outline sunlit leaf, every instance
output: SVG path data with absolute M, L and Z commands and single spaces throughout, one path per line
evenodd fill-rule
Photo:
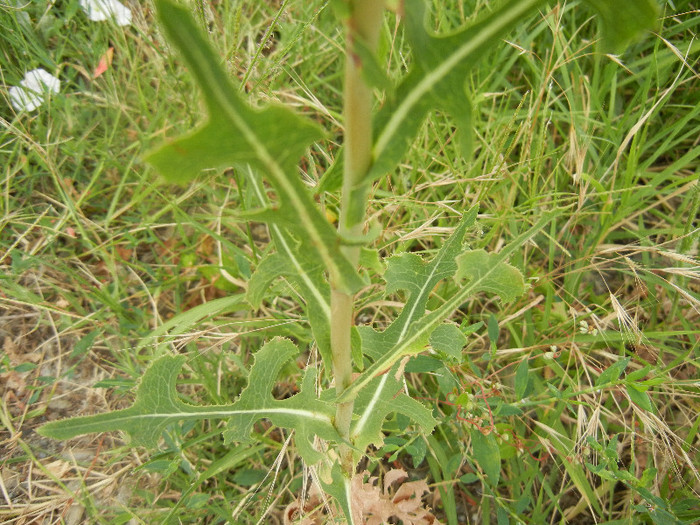
M 398 366 L 375 378 L 355 399 L 355 413 L 359 417 L 352 424 L 350 436 L 354 445 L 358 450 L 363 451 L 371 444 L 378 447 L 383 444 L 382 425 L 387 416 L 392 413 L 399 413 L 405 415 L 419 425 L 424 432 L 430 433 L 437 422 L 433 417 L 431 411 L 419 402 L 403 393 L 403 378 Z
M 426 29 L 426 5 L 424 0 L 404 0 L 403 22 L 413 54 L 413 62 L 410 70 L 397 87 L 394 96 L 388 99 L 376 116 L 375 125 L 374 163 L 368 177 L 371 181 L 392 170 L 400 161 L 416 135 L 425 117 L 433 110 L 440 110 L 450 115 L 461 136 L 462 152 L 467 158 L 470 154 L 471 106 L 465 87 L 469 72 L 490 47 L 500 41 L 507 32 L 543 2 L 539 0 L 527 0 L 503 2 L 475 23 L 445 35 L 436 35 Z
M 301 243 L 295 239 L 283 225 L 272 222 L 269 226 L 270 235 L 278 251 L 269 255 L 259 263 L 249 282 L 246 297 L 253 307 L 258 308 L 271 282 L 279 277 L 287 277 L 300 293 L 305 303 L 309 323 L 316 343 L 328 370 L 332 369 L 330 341 L 330 287 L 323 274 L 323 266 L 302 248 Z M 249 185 L 261 206 L 266 206 L 268 201 L 260 181 L 249 168 L 248 173 Z
M 369 327 L 360 327 L 364 353 L 376 360 L 405 337 L 411 325 L 423 317 L 430 293 L 439 282 L 452 277 L 457 270 L 456 258 L 463 250 L 462 245 L 467 229 L 474 224 L 478 209 L 474 208 L 466 213 L 453 233 L 443 244 L 440 250 L 428 263 L 424 263 L 421 257 L 416 254 L 406 253 L 389 258 L 384 277 L 386 281 L 386 293 L 394 293 L 401 290 L 408 292 L 409 297 L 400 314 L 394 322 L 381 333 Z
M 499 252 L 487 258 L 488 267 L 478 267 L 473 271 L 465 268 L 461 269 L 469 280 L 437 309 L 423 317 L 417 316 L 415 321 L 404 330 L 402 324 L 396 331 L 392 327 L 402 319 L 406 321 L 413 316 L 403 314 L 411 303 L 413 296 L 407 303 L 398 319 L 383 332 L 377 332 L 371 329 L 362 330 L 363 347 L 368 355 L 374 354 L 376 359 L 372 365 L 368 366 L 338 398 L 340 402 L 351 400 L 378 374 L 388 369 L 403 356 L 417 353 L 428 344 L 431 333 L 451 315 L 472 295 L 480 291 L 492 291 L 496 288 L 501 293 L 509 297 L 518 291 L 508 292 L 503 285 L 513 279 L 515 269 L 506 262 L 511 255 L 518 250 L 550 221 L 558 212 L 554 211 L 543 215 L 530 229 L 519 235 Z M 395 343 L 390 348 L 385 339 L 389 335 Z M 416 311 L 420 310 L 420 304 L 416 304 Z M 501 274 L 507 274 L 507 278 L 503 279 Z M 517 289 L 522 291 L 522 283 Z M 413 268 L 418 268 L 412 261 Z M 401 282 L 408 282 L 403 278 Z
M 113 431 L 123 431 L 131 437 L 132 444 L 155 449 L 162 434 L 170 425 L 184 420 L 225 419 L 230 420 L 223 432 L 226 443 L 234 441 L 248 442 L 253 424 L 264 417 L 277 425 L 295 430 L 297 447 L 301 456 L 310 464 L 320 460 L 321 454 L 313 449 L 312 444 L 315 435 L 334 442 L 340 439 L 332 423 L 335 411 L 333 406 L 318 399 L 315 393 L 316 369 L 311 367 L 306 371 L 300 392 L 286 399 L 278 400 L 273 397 L 272 390 L 282 366 L 298 354 L 298 350 L 289 340 L 278 338 L 266 344 L 255 356 L 255 362 L 249 373 L 249 384 L 236 402 L 228 405 L 194 406 L 181 401 L 176 389 L 176 379 L 185 361 L 185 356 L 164 356 L 156 360 L 145 372 L 139 385 L 133 405 L 126 409 L 46 423 L 37 430 L 41 435 L 62 440 L 85 434 Z
M 511 301 L 524 292 L 524 280 L 521 272 L 501 259 L 498 254 L 490 254 L 483 250 L 472 250 L 459 255 L 457 262 L 459 266 L 458 278 L 467 279 L 471 282 L 479 282 L 479 289 L 499 296 L 503 301 Z M 496 321 L 495 330 L 490 326 L 493 322 L 489 321 L 489 335 L 492 339 L 498 332 L 498 326 Z
M 631 401 L 643 409 L 650 412 L 654 413 L 654 408 L 651 400 L 649 396 L 646 391 L 640 390 L 636 388 L 633 384 L 626 384 L 626 391 Z
M 461 361 L 462 357 L 462 350 L 467 342 L 467 338 L 457 326 L 451 323 L 447 323 L 437 327 L 430 336 L 429 340 L 430 344 L 435 351 L 444 354 L 457 361 Z
M 624 358 L 617 361 L 611 365 L 599 375 L 595 383 L 595 386 L 603 386 L 610 383 L 617 381 L 620 377 L 622 373 L 630 362 L 630 357 Z
M 322 138 L 323 134 L 319 127 L 282 106 L 269 105 L 263 109 L 254 109 L 244 103 L 220 64 L 220 60 L 202 36 L 186 10 L 166 0 L 158 0 L 157 4 L 161 22 L 169 38 L 182 54 L 203 95 L 209 115 L 208 121 L 191 134 L 171 142 L 148 155 L 146 160 L 153 164 L 167 179 L 176 182 L 187 182 L 205 169 L 235 165 L 252 165 L 269 179 L 279 196 L 279 205 L 246 216 L 250 219 L 281 224 L 297 233 L 305 249 L 322 261 L 339 289 L 349 292 L 357 291 L 363 284 L 362 279 L 340 250 L 341 243 L 336 231 L 319 210 L 297 172 L 296 164 L 310 144 Z
M 335 413 L 334 406 L 318 399 L 316 393 L 317 368 L 311 367 L 306 369 L 299 393 L 286 399 L 278 400 L 273 397 L 272 391 L 282 367 L 299 353 L 297 347 L 287 339 L 275 338 L 255 354 L 255 362 L 249 373 L 248 384 L 234 405 L 236 412 L 231 416 L 224 432 L 225 443 L 251 441 L 250 434 L 254 423 L 262 417 L 269 419 L 275 425 L 295 430 L 295 442 L 301 456 L 309 463 L 314 463 L 321 458 L 321 453 L 314 450 L 312 446 L 314 435 L 326 440 L 339 441 L 339 437 L 332 423 Z
M 499 45 L 511 29 L 535 12 L 537 7 L 546 5 L 545 0 L 510 0 L 497 3 L 493 9 L 470 24 L 444 35 L 435 34 L 426 28 L 426 2 L 422 0 L 404 0 L 402 14 L 407 38 L 411 46 L 413 58 L 410 70 L 390 94 L 375 119 L 374 128 L 376 138 L 373 150 L 374 163 L 368 175 L 368 181 L 378 178 L 394 169 L 405 155 L 426 116 L 435 109 L 448 114 L 457 128 L 462 152 L 467 159 L 470 154 L 471 106 L 465 83 L 474 67 L 494 45 Z M 586 0 L 599 15 L 604 50 L 618 52 L 632 39 L 655 24 L 658 14 L 658 4 L 653 0 Z M 338 185 L 337 178 L 330 177 L 322 182 L 328 190 Z

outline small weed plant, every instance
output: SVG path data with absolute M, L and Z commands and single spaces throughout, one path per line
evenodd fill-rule
M 267 224 L 271 246 L 245 284 L 247 302 L 254 311 L 270 299 L 271 286 L 281 277 L 292 285 L 311 331 L 297 338 L 273 337 L 255 352 L 245 386 L 231 403 L 199 406 L 185 402 L 175 387 L 188 356 L 159 347 L 160 354 L 143 373 L 132 406 L 111 412 L 50 422 L 38 429 L 42 435 L 57 439 L 109 431 L 123 431 L 131 437 L 131 445 L 156 448 L 165 431 L 199 420 L 217 420 L 226 446 L 250 444 L 253 427 L 263 420 L 293 432 L 296 451 L 310 469 L 327 509 L 308 509 L 310 519 L 361 524 L 400 519 L 405 523 L 437 523 L 437 519 L 419 499 L 429 486 L 411 481 L 392 493 L 390 483 L 405 478 L 404 474 L 386 473 L 383 492 L 372 485 L 365 468 L 370 450 L 385 447 L 383 430 L 388 421 L 398 422 L 407 438 L 401 446 L 416 457 L 425 456 L 425 444 L 437 423 L 432 405 L 408 395 L 404 371 L 422 371 L 420 357 L 457 366 L 464 361 L 463 347 L 481 325 L 457 325 L 450 319 L 477 293 L 511 302 L 528 288 L 522 273 L 510 260 L 562 213 L 562 207 L 542 205 L 530 225 L 517 226 L 515 238 L 495 252 L 469 248 L 467 240 L 477 224 L 478 207 L 460 211 L 446 240 L 428 256 L 411 252 L 392 254 L 373 246 L 383 227 L 366 214 L 375 183 L 402 164 L 428 113 L 436 111 L 449 115 L 462 156 L 470 158 L 472 115 L 466 84 L 476 63 L 504 40 L 512 29 L 546 3 L 542 0 L 510 0 L 497 3 L 463 26 L 445 35 L 430 31 L 425 0 L 334 0 L 333 7 L 346 35 L 343 98 L 342 148 L 317 185 L 310 187 L 300 174 L 300 162 L 310 147 L 328 136 L 328 132 L 290 107 L 271 103 L 257 108 L 247 102 L 242 88 L 233 84 L 218 53 L 211 48 L 187 10 L 167 0 L 155 0 L 163 29 L 199 86 L 209 116 L 204 125 L 148 154 L 146 158 L 169 182 L 187 183 L 206 170 L 233 170 L 252 207 L 235 211 L 237 220 Z M 471 425 L 471 458 L 485 484 L 495 487 L 501 474 L 501 443 L 493 417 L 519 413 L 532 403 L 527 359 L 516 369 L 513 388 L 520 401 L 512 405 L 489 403 L 485 388 L 449 399 L 458 420 Z M 656 22 L 657 6 L 653 0 L 587 0 L 576 8 L 598 14 L 604 51 L 617 52 Z M 646 368 L 624 376 L 628 357 L 602 372 L 591 389 L 622 388 L 639 407 L 651 411 Z M 380 31 L 389 11 L 396 15 L 411 52 L 402 77 L 392 78 L 386 74 L 386 49 L 380 52 Z M 589 465 L 599 477 L 626 484 L 662 513 L 664 503 L 647 489 L 647 483 L 616 467 L 614 449 L 589 444 L 612 462 Z M 369 294 L 404 298 L 395 318 L 376 324 L 359 320 L 357 299 Z M 239 297 L 212 300 L 169 321 L 148 339 L 153 342 L 168 329 L 228 309 Z M 296 376 L 290 368 L 303 350 L 298 341 L 312 341 L 310 348 L 321 357 Z M 580 467 L 569 461 L 567 471 L 592 507 L 597 505 Z M 322 195 L 341 191 L 336 218 L 329 213 Z M 288 396 L 275 395 L 278 382 L 299 378 Z M 498 336 L 498 324 L 494 317 L 487 325 L 493 342 Z M 582 393 L 566 386 L 557 396 L 574 396 Z M 326 510 L 336 504 L 339 513 Z

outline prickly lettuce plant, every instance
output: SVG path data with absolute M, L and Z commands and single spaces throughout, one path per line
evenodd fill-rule
M 118 411 L 48 423 L 39 429 L 40 434 L 62 440 L 82 434 L 119 430 L 129 435 L 134 446 L 156 447 L 164 429 L 183 420 L 219 419 L 227 421 L 222 433 L 227 444 L 249 442 L 253 424 L 262 418 L 294 431 L 296 447 L 303 461 L 317 468 L 326 492 L 336 497 L 349 523 L 360 523 L 362 514 L 353 507 L 351 481 L 357 464 L 370 445 L 381 446 L 383 421 L 394 412 L 403 414 L 428 434 L 437 423 L 428 407 L 404 394 L 402 374 L 408 358 L 428 350 L 440 355 L 459 355 L 467 337 L 448 319 L 472 295 L 486 292 L 508 302 L 526 289 L 521 272 L 507 261 L 557 213 L 543 213 L 538 221 L 497 253 L 465 249 L 465 236 L 476 220 L 477 209 L 466 210 L 451 235 L 428 261 L 413 252 L 390 256 L 380 265 L 386 269 L 380 277 L 358 271 L 362 250 L 368 250 L 378 226 L 366 227 L 365 206 L 373 182 L 395 169 L 404 157 L 426 114 L 437 109 L 450 115 L 459 128 L 463 155 L 469 155 L 470 107 L 464 85 L 470 70 L 490 46 L 498 45 L 508 31 L 546 2 L 539 0 L 505 0 L 476 21 L 448 35 L 435 35 L 426 29 L 426 1 L 335 0 L 334 5 L 346 28 L 346 46 L 343 149 L 316 191 L 342 191 L 338 228 L 331 224 L 298 174 L 297 163 L 308 147 L 325 136 L 323 129 L 284 106 L 251 107 L 232 82 L 186 10 L 166 0 L 156 0 L 162 26 L 198 83 L 210 118 L 199 128 L 149 154 L 146 158 L 168 181 L 186 183 L 205 169 L 233 167 L 241 173 L 259 208 L 238 214 L 239 220 L 267 222 L 275 250 L 260 262 L 248 284 L 246 299 L 254 309 L 260 305 L 271 282 L 284 276 L 296 289 L 303 300 L 312 338 L 322 357 L 323 371 L 309 365 L 294 396 L 277 401 L 271 392 L 283 367 L 301 351 L 290 339 L 273 338 L 255 353 L 247 386 L 230 405 L 193 406 L 181 400 L 176 390 L 177 377 L 187 358 L 181 355 L 165 355 L 155 360 L 142 376 L 132 407 Z M 655 21 L 656 7 L 652 0 L 587 0 L 587 4 L 600 14 L 605 45 L 615 51 Z M 400 17 L 413 53 L 410 70 L 395 85 L 386 77 L 375 53 L 382 21 L 389 3 Z M 353 301 L 371 279 L 383 281 L 387 295 L 402 290 L 408 299 L 397 318 L 381 331 L 369 326 L 353 326 Z M 427 312 L 428 299 L 437 285 L 446 280 L 457 284 L 438 308 Z M 373 114 L 375 90 L 384 90 L 385 100 L 379 111 Z M 275 198 L 270 202 L 263 180 L 274 188 Z M 326 385 L 319 394 L 317 384 Z

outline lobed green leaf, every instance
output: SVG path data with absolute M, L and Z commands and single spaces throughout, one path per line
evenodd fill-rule
M 509 31 L 546 2 L 542 0 L 504 0 L 491 11 L 474 22 L 448 34 L 436 35 L 426 28 L 426 4 L 424 0 L 403 0 L 403 23 L 413 54 L 413 62 L 409 71 L 394 89 L 387 89 L 387 100 L 376 116 L 374 124 L 375 143 L 373 149 L 373 164 L 367 176 L 368 183 L 392 171 L 405 155 L 426 116 L 436 109 L 450 115 L 461 136 L 460 145 L 465 158 L 470 155 L 471 106 L 465 84 L 471 70 L 493 45 L 499 44 Z M 603 51 L 618 52 L 642 32 L 653 27 L 658 17 L 658 3 L 654 0 L 584 0 L 599 14 Z M 357 54 L 365 67 L 372 86 L 385 87 L 388 81 L 377 72 L 376 60 L 361 48 Z M 332 168 L 321 181 L 321 190 L 332 191 L 340 187 L 342 151 Z
M 309 323 L 327 371 L 332 369 L 332 363 L 330 343 L 330 287 L 323 274 L 323 266 L 309 254 L 282 224 L 270 223 L 269 228 L 270 235 L 278 252 L 269 255 L 259 263 L 249 282 L 246 298 L 254 308 L 258 308 L 262 302 L 264 294 L 272 281 L 279 277 L 287 277 L 299 292 L 304 300 Z M 249 167 L 248 171 L 249 185 L 261 206 L 266 206 L 268 202 L 261 182 Z
M 467 338 L 457 325 L 450 323 L 439 325 L 432 333 L 429 339 L 430 344 L 435 351 L 446 355 L 455 360 L 461 362 L 462 358 L 462 350 L 467 342 Z
M 416 254 L 408 253 L 390 257 L 384 276 L 386 283 L 386 293 L 393 293 L 403 289 L 410 294 L 408 299 L 400 314 L 394 322 L 381 333 L 370 327 L 359 327 L 364 353 L 376 360 L 380 358 L 406 336 L 411 326 L 424 316 L 427 302 L 431 292 L 440 281 L 453 277 L 458 268 L 456 258 L 463 250 L 462 245 L 467 229 L 474 224 L 478 210 L 475 206 L 466 213 L 453 233 L 445 242 L 433 259 L 427 264 Z
M 278 207 L 269 208 L 249 217 L 268 222 L 280 224 L 294 231 L 307 250 L 323 263 L 340 289 L 352 294 L 365 283 L 340 250 L 341 241 L 336 231 L 319 210 L 297 173 L 296 164 L 310 144 L 322 138 L 323 134 L 319 127 L 284 107 L 271 105 L 261 110 L 253 109 L 243 102 L 220 65 L 220 61 L 199 31 L 186 10 L 166 0 L 158 0 L 157 4 L 161 22 L 169 38 L 181 53 L 202 92 L 210 119 L 195 132 L 174 141 L 147 155 L 146 160 L 151 163 L 170 181 L 185 182 L 197 176 L 203 169 L 239 165 L 252 165 L 267 176 L 277 192 L 280 200 Z
M 312 464 L 322 459 L 322 454 L 312 447 L 314 435 L 326 440 L 339 442 L 340 438 L 332 422 L 335 415 L 335 407 L 317 398 L 316 391 L 317 371 L 314 366 L 306 369 L 299 392 L 291 397 L 280 400 L 274 398 L 272 390 L 284 365 L 299 353 L 298 348 L 288 339 L 275 338 L 255 354 L 255 360 L 248 379 L 248 385 L 234 404 L 236 411 L 231 417 L 223 433 L 225 442 L 251 442 L 250 434 L 254 423 L 263 417 L 268 419 L 275 425 L 294 430 L 297 449 L 307 463 Z
M 344 402 L 352 399 L 376 377 L 387 370 L 403 356 L 418 353 L 427 345 L 432 332 L 460 307 L 470 296 L 480 291 L 489 291 L 493 289 L 493 283 L 499 281 L 499 274 L 503 273 L 510 274 L 513 267 L 506 263 L 509 257 L 518 250 L 548 223 L 559 211 L 545 213 L 530 229 L 518 236 L 498 253 L 488 259 L 489 267 L 482 269 L 475 275 L 439 308 L 423 317 L 417 316 L 404 332 L 402 327 L 398 337 L 389 349 L 382 338 L 389 329 L 381 333 L 366 329 L 362 331 L 364 346 L 368 354 L 373 347 L 375 352 L 379 350 L 377 359 L 360 374 L 349 387 L 338 398 L 338 402 Z
M 503 301 L 511 301 L 524 292 L 524 282 L 522 274 L 518 269 L 501 260 L 498 254 L 490 254 L 483 250 L 472 250 L 459 255 L 457 262 L 459 269 L 457 273 L 457 279 L 465 279 L 469 282 L 479 282 L 479 290 L 498 295 Z M 496 334 L 498 333 L 496 323 Z
M 308 368 L 305 374 L 300 392 L 290 398 L 278 400 L 273 397 L 272 390 L 282 366 L 299 353 L 298 349 L 287 339 L 275 338 L 257 352 L 249 376 L 249 384 L 235 403 L 226 405 L 194 406 L 181 401 L 176 389 L 176 380 L 186 358 L 182 356 L 164 356 L 154 361 L 144 374 L 138 387 L 134 403 L 129 408 L 96 415 L 73 418 L 47 423 L 36 430 L 41 435 L 62 440 L 85 434 L 122 430 L 129 435 L 133 445 L 155 448 L 163 432 L 171 425 L 184 420 L 225 419 L 230 420 L 223 432 L 226 444 L 234 441 L 249 442 L 253 424 L 264 417 L 277 425 L 295 430 L 297 446 L 301 456 L 310 464 L 317 462 L 323 455 L 312 448 L 314 436 L 333 441 L 341 441 L 332 422 L 335 411 L 332 405 L 318 399 L 315 394 L 316 368 Z
M 620 53 L 626 45 L 644 31 L 652 28 L 656 24 L 659 13 L 659 6 L 657 0 L 584 0 L 600 15 L 600 22 L 603 52 Z
M 390 413 L 399 413 L 405 415 L 419 425 L 425 433 L 431 433 L 437 422 L 433 417 L 431 411 L 416 400 L 402 393 L 403 385 L 403 378 L 402 367 L 398 365 L 389 371 L 373 379 L 359 394 L 355 401 L 354 413 L 358 416 L 352 423 L 350 435 L 350 440 L 357 449 L 363 453 L 370 444 L 379 447 L 383 444 L 382 424 Z
M 425 29 L 426 5 L 424 0 L 404 0 L 403 23 L 413 54 L 413 63 L 409 72 L 397 86 L 395 96 L 390 97 L 376 116 L 375 125 L 376 140 L 373 149 L 374 162 L 368 175 L 369 180 L 375 179 L 394 169 L 410 146 L 424 119 L 433 110 L 443 111 L 451 116 L 461 135 L 461 145 L 463 154 L 468 157 L 470 153 L 471 105 L 465 87 L 465 82 L 472 67 L 491 46 L 500 41 L 506 33 L 532 11 L 543 0 L 524 0 L 504 2 L 473 24 L 446 35 L 436 35 Z

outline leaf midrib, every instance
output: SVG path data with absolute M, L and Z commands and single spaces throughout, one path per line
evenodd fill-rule
M 543 0 L 528 0 L 514 8 L 502 17 L 495 18 L 494 22 L 478 33 L 478 38 L 470 40 L 461 46 L 436 68 L 427 73 L 409 94 L 403 99 L 390 118 L 377 139 L 373 151 L 375 159 L 379 158 L 387 146 L 400 129 L 402 124 L 408 117 L 414 106 L 441 80 L 464 58 L 485 42 L 497 35 L 506 27 L 542 1 Z
M 376 375 L 390 367 L 405 354 L 405 350 L 420 339 L 432 328 L 437 324 L 448 317 L 466 300 L 476 287 L 496 270 L 500 264 L 532 237 L 555 215 L 551 211 L 538 220 L 536 224 L 515 239 L 497 254 L 497 258 L 491 268 L 477 279 L 470 282 L 440 307 L 422 319 L 411 325 L 414 329 L 404 339 L 400 340 L 383 356 L 366 369 L 336 400 L 337 403 L 343 403 L 355 398 L 358 392 L 368 384 Z

